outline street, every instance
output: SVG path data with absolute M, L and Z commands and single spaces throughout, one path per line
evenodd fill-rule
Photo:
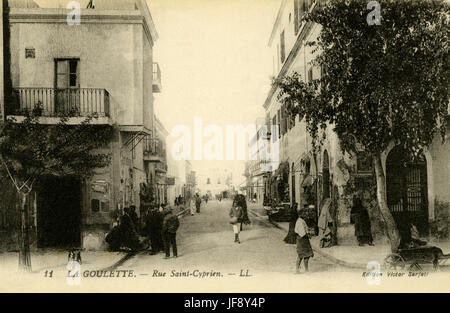
M 241 244 L 234 243 L 234 237 L 228 216 L 231 200 L 211 201 L 206 205 L 202 203 L 201 213 L 194 216 L 186 215 L 181 219 L 181 225 L 177 234 L 178 258 L 164 259 L 164 253 L 151 256 L 147 252 L 138 254 L 121 265 L 118 270 L 134 270 L 136 274 L 136 283 L 133 288 L 141 287 L 143 291 L 174 292 L 306 292 L 315 291 L 329 292 L 346 291 L 376 291 L 381 286 L 385 289 L 399 290 L 404 289 L 409 273 L 394 277 L 383 272 L 379 283 L 366 277 L 367 270 L 346 268 L 335 264 L 317 254 L 310 261 L 310 272 L 305 274 L 302 266 L 302 274 L 295 274 L 296 246 L 284 244 L 283 240 L 286 232 L 275 227 L 265 218 L 256 216 L 249 212 L 252 225 L 245 225 L 240 235 Z M 429 290 L 430 277 L 438 286 L 447 279 L 444 273 L 426 273 L 422 276 L 417 276 L 411 286 L 421 291 L 419 281 L 425 279 Z
M 294 274 L 296 256 L 295 245 L 287 245 L 282 241 L 286 234 L 272 225 L 266 220 L 249 213 L 252 224 L 243 226 L 243 230 L 240 235 L 241 244 L 234 243 L 234 236 L 228 215 L 231 201 L 223 200 L 222 202 L 216 201 L 210 201 L 206 206 L 203 201 L 201 213 L 194 216 L 186 215 L 182 218 L 181 225 L 177 235 L 177 240 L 179 255 L 177 259 L 172 258 L 165 260 L 163 252 L 155 256 L 150 256 L 145 253 L 139 254 L 122 265 L 123 269 L 131 267 L 139 272 L 153 274 L 153 269 L 170 274 L 172 269 L 185 271 L 198 269 L 204 271 L 219 271 L 225 276 L 239 276 L 241 270 L 253 276 L 265 275 L 269 273 L 284 274 Z M 341 270 L 317 255 L 310 261 L 310 272 L 317 272 Z
M 324 292 L 340 292 L 351 291 L 368 292 L 405 290 L 405 282 L 411 282 L 408 286 L 416 291 L 442 290 L 447 278 L 446 272 L 424 272 L 411 277 L 409 271 L 382 271 L 379 280 L 366 277 L 369 270 L 347 268 L 334 264 L 317 254 L 310 261 L 310 273 L 300 273 L 295 275 L 296 245 L 286 245 L 283 241 L 286 232 L 269 223 L 266 218 L 248 212 L 252 225 L 245 225 L 240 235 L 241 244 L 234 243 L 234 237 L 228 216 L 231 200 L 211 201 L 206 205 L 202 203 L 201 213 L 194 216 L 186 215 L 181 218 L 181 224 L 177 234 L 178 258 L 164 259 L 164 252 L 153 256 L 146 251 L 120 258 L 119 255 L 92 252 L 91 259 L 81 265 L 79 282 L 68 283 L 66 266 L 42 268 L 35 270 L 33 274 L 19 274 L 13 269 L 17 259 L 17 254 L 2 257 L 3 264 L 10 263 L 9 270 L 2 266 L 5 291 L 20 290 L 25 285 L 38 292 L 44 285 L 46 290 L 52 290 L 61 292 L 86 291 L 113 292 L 126 292 L 131 290 L 139 292 Z M 51 270 L 54 275 L 47 275 Z

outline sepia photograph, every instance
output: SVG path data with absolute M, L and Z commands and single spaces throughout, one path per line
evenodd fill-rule
M 178 309 L 229 310 L 262 309 L 269 304 L 264 293 L 450 293 L 450 0 L 0 0 L 0 293 L 184 293 Z M 212 293 L 254 294 L 217 300 Z

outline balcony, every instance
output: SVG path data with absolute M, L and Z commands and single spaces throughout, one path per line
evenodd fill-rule
M 164 164 L 166 163 L 166 151 L 163 143 L 164 142 L 159 139 L 153 139 L 149 136 L 146 136 L 143 141 L 144 147 L 144 160 L 146 161 Z
M 152 88 L 154 93 L 160 93 L 162 89 L 161 78 L 161 71 L 158 63 L 154 62 L 153 65 L 153 81 Z
M 58 122 L 60 117 L 77 118 L 91 116 L 95 117 L 92 123 L 101 124 L 110 124 L 110 104 L 108 91 L 104 89 L 88 88 L 69 88 L 65 89 L 45 88 L 14 88 L 16 100 L 15 110 L 9 114 L 18 117 L 25 117 L 28 113 L 33 112 L 41 117 L 42 121 L 51 123 L 54 121 Z
M 165 174 L 167 173 L 168 168 L 167 164 L 163 163 L 156 163 L 155 166 L 155 171 L 156 173 Z

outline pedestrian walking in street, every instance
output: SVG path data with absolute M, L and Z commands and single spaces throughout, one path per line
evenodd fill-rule
M 170 248 L 172 245 L 173 252 L 173 256 L 176 258 L 178 255 L 177 250 L 176 237 L 176 233 L 180 225 L 179 220 L 177 216 L 173 214 L 173 209 L 169 208 L 165 210 L 162 231 L 162 236 L 164 244 L 165 254 L 166 259 L 170 258 Z
M 284 242 L 288 244 L 296 244 L 297 239 L 297 235 L 295 231 L 295 225 L 297 221 L 298 217 L 298 205 L 295 201 L 290 209 L 290 215 L 289 228 L 287 236 L 284 238 Z
M 200 209 L 202 200 L 201 199 L 198 193 L 195 196 L 195 200 L 196 212 L 199 213 L 200 213 Z
M 302 210 L 298 212 L 299 216 L 296 222 L 295 227 L 295 233 L 298 235 L 296 240 L 297 242 L 297 252 L 298 256 L 296 266 L 296 273 L 299 274 L 300 272 L 300 267 L 303 259 L 304 261 L 305 272 L 309 272 L 309 258 L 314 257 L 314 254 L 310 243 L 308 231 L 308 227 L 303 217 L 304 212 Z
M 240 194 L 239 194 L 235 196 L 233 200 L 233 206 L 237 206 L 241 207 L 242 211 L 242 216 L 241 220 L 240 231 L 244 230 L 243 229 L 243 224 L 247 224 L 245 225 L 251 224 L 251 222 L 248 216 L 248 213 L 246 200 L 244 195 Z
M 195 214 L 196 208 L 194 199 L 190 198 L 188 201 L 188 205 L 190 210 L 191 216 L 194 216 Z
M 230 217 L 230 224 L 232 224 L 234 235 L 235 233 L 235 238 L 234 242 L 239 243 L 240 243 L 239 235 L 241 226 L 242 214 L 243 216 L 243 211 L 241 207 L 237 205 L 232 205 L 229 215 Z
M 366 209 L 363 205 L 361 199 L 356 196 L 353 200 L 353 206 L 351 210 L 351 223 L 354 223 L 355 227 L 355 235 L 357 239 L 359 246 L 362 246 L 366 244 L 373 246 L 373 240 L 371 232 L 371 226 L 370 219 L 368 213 Z

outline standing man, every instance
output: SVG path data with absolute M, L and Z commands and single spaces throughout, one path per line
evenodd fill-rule
M 199 213 L 200 213 L 201 201 L 201 199 L 198 193 L 197 192 L 195 198 L 196 212 Z
M 173 256 L 177 259 L 177 254 L 176 233 L 180 224 L 177 216 L 173 214 L 172 208 L 168 208 L 164 213 L 165 214 L 163 222 L 162 231 L 162 236 L 164 244 L 165 255 L 165 259 L 170 258 L 170 248 L 172 245 L 173 252 Z
M 146 228 L 148 235 L 150 239 L 151 246 L 151 250 L 150 254 L 152 255 L 156 254 L 162 250 L 161 230 L 160 224 L 162 219 L 161 216 L 162 216 L 157 207 L 152 206 L 147 216 L 146 221 Z

